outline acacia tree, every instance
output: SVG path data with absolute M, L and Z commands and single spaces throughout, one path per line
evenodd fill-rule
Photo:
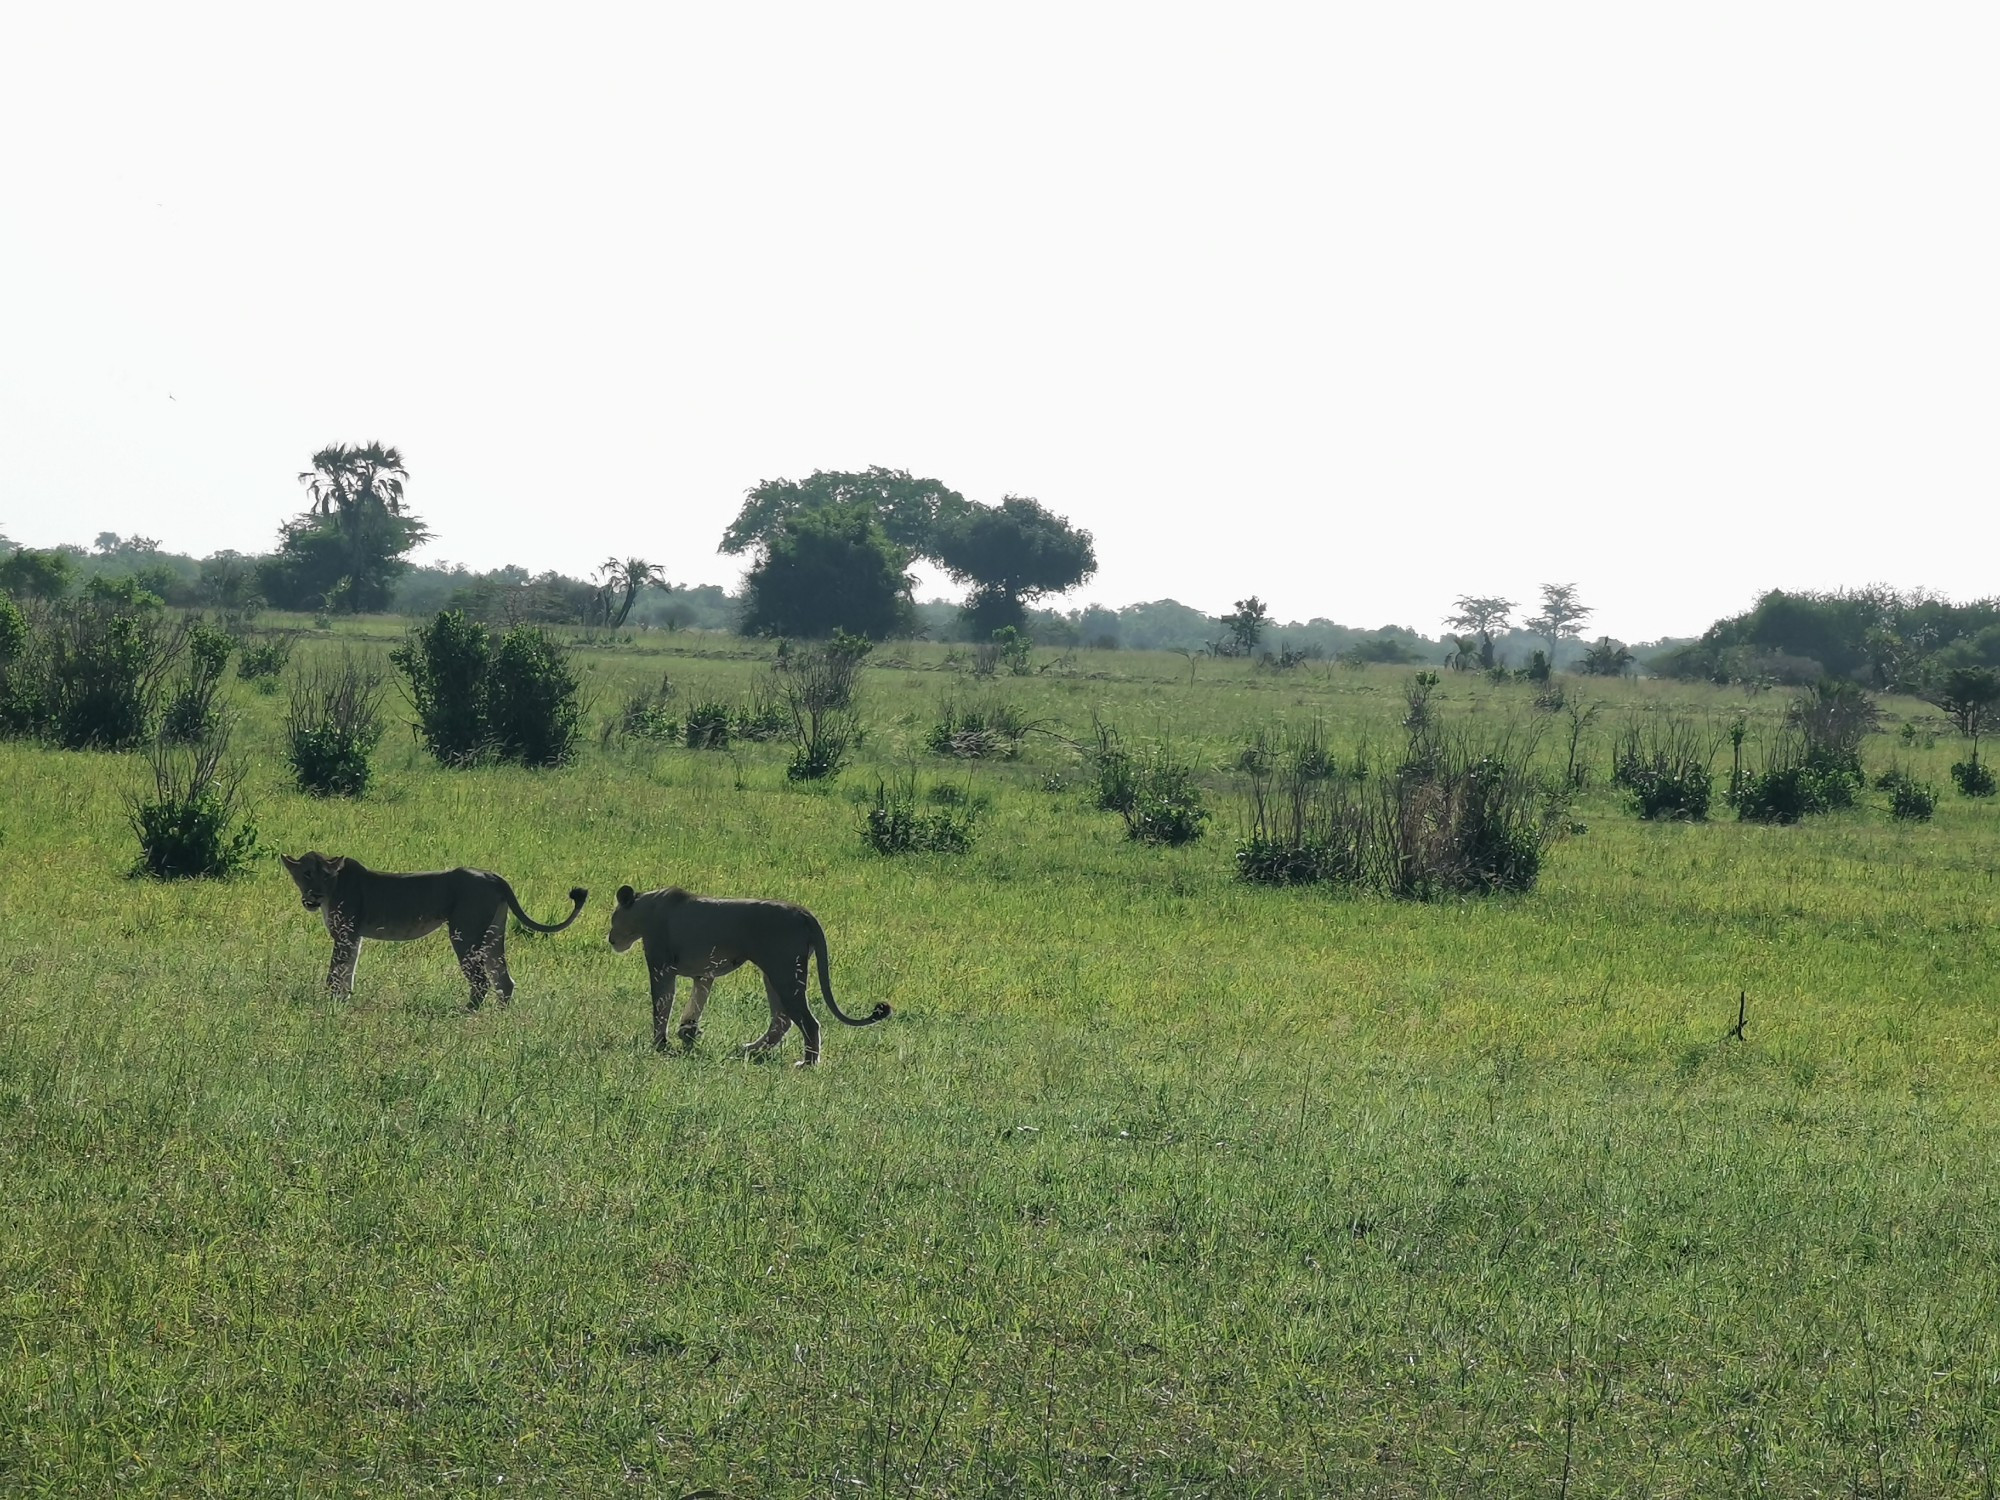
M 1502 597 L 1461 595 L 1454 602 L 1455 613 L 1446 617 L 1445 625 L 1464 634 L 1457 638 L 1453 665 L 1460 670 L 1475 656 L 1481 668 L 1491 668 L 1497 665 L 1492 641 L 1495 634 L 1508 628 L 1510 615 L 1516 607 L 1516 602 Z M 1476 653 L 1471 649 L 1474 635 L 1478 638 Z
M 973 585 L 960 613 L 979 638 L 1007 626 L 1025 627 L 1025 601 L 1070 590 L 1094 574 L 1097 566 L 1092 536 L 1028 497 L 1005 496 L 998 506 L 970 505 L 937 525 L 930 554 L 957 581 Z
M 408 566 L 403 557 L 429 538 L 431 532 L 405 507 L 404 488 L 408 471 L 398 450 L 373 442 L 363 445 L 332 444 L 312 456 L 312 467 L 297 476 L 311 500 L 307 510 L 282 526 L 279 552 L 266 564 L 264 580 L 267 596 L 295 607 L 314 604 L 349 612 L 385 609 L 392 581 Z
M 1577 585 L 1571 584 L 1541 584 L 1542 611 L 1524 622 L 1524 627 L 1544 637 L 1549 645 L 1548 661 L 1553 667 L 1559 641 L 1580 639 L 1583 623 L 1595 612 L 1577 599 Z
M 1931 700 L 1948 714 L 1958 732 L 1972 741 L 1971 763 L 1976 767 L 1979 762 L 1979 740 L 2000 705 L 2000 672 L 1984 667 L 1962 667 L 1948 670 L 1943 675 Z
M 1268 606 L 1258 597 L 1253 595 L 1246 599 L 1235 601 L 1235 612 L 1220 617 L 1220 622 L 1230 634 L 1226 649 L 1232 656 L 1248 656 L 1254 651 L 1269 621 Z
M 604 604 L 609 628 L 616 629 L 623 626 L 639 594 L 647 587 L 670 589 L 661 567 L 639 558 L 619 559 L 611 557 L 598 570 L 604 592 Z M 622 595 L 613 614 L 611 607 L 612 594 Z
M 745 580 L 745 631 L 752 634 L 829 638 L 839 629 L 873 640 L 906 630 L 912 613 L 912 577 L 906 572 L 911 552 L 890 539 L 866 507 L 830 508 L 803 509 L 776 522 Z
M 748 491 L 741 511 L 724 533 L 720 551 L 735 556 L 767 543 L 785 521 L 806 512 L 827 509 L 865 512 L 888 539 L 914 556 L 931 557 L 937 528 L 968 507 L 962 495 L 934 479 L 914 477 L 908 471 L 872 466 L 864 471 L 815 471 L 806 481 L 768 480 Z

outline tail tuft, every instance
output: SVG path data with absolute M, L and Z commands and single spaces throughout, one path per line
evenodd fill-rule
M 891 1006 L 886 1002 L 878 1002 L 874 1007 L 869 1017 L 869 1022 L 878 1021 L 887 1017 L 891 1014 Z
M 588 892 L 586 888 L 577 887 L 570 890 L 568 894 L 574 905 L 579 908 L 587 901 Z

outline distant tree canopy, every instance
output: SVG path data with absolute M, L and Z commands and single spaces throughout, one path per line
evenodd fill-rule
M 1509 617 L 1516 606 L 1516 602 L 1502 597 L 1461 595 L 1454 602 L 1454 613 L 1443 622 L 1454 630 L 1478 633 L 1489 637 L 1507 629 Z
M 74 565 L 62 551 L 22 548 L 0 563 L 0 589 L 19 598 L 56 599 L 68 592 L 75 573 Z
M 720 550 L 734 556 L 768 543 L 783 522 L 806 512 L 827 509 L 865 512 L 881 529 L 885 536 L 912 556 L 932 556 L 937 529 L 968 506 L 962 495 L 934 479 L 913 477 L 908 471 L 872 466 L 864 472 L 816 471 L 805 481 L 768 480 L 751 489 L 738 516 L 725 531 Z
M 1980 599 L 1963 605 L 1920 591 L 1902 592 L 1882 586 L 1826 592 L 1771 590 L 1762 595 L 1750 611 L 1715 622 L 1698 640 L 1654 661 L 1651 666 L 1665 675 L 1721 681 L 1752 680 L 1810 683 L 1825 675 L 1862 680 L 1883 691 L 1922 692 L 1939 672 L 1962 666 L 2000 666 L 2000 599 Z
M 1029 497 L 1008 496 L 995 506 L 972 503 L 940 481 L 874 465 L 865 471 L 815 471 L 806 481 L 768 480 L 749 491 L 741 511 L 725 532 L 720 549 L 729 555 L 762 548 L 751 577 L 768 572 L 774 546 L 823 547 L 831 536 L 852 536 L 854 515 L 862 517 L 885 545 L 901 550 L 898 574 L 916 557 L 932 561 L 970 589 L 961 614 L 977 639 L 1005 626 L 1026 626 L 1026 602 L 1071 588 L 1096 572 L 1092 538 Z M 784 605 L 860 633 L 876 633 L 832 616 L 860 607 L 856 598 L 841 605 Z M 837 527 L 796 529 L 808 517 L 822 514 L 847 516 Z M 795 576 L 800 587 L 833 579 L 833 572 Z M 751 612 L 751 619 L 766 619 L 775 604 Z
M 840 630 L 878 640 L 909 629 L 913 580 L 907 572 L 911 551 L 889 538 L 871 508 L 859 506 L 805 508 L 781 519 L 763 540 L 761 552 L 746 577 L 744 625 L 745 633 L 823 639 Z
M 1540 587 L 1542 599 L 1541 611 L 1524 622 L 1524 628 L 1544 638 L 1548 644 L 1547 662 L 1554 665 L 1559 644 L 1565 640 L 1574 640 L 1580 637 L 1583 624 L 1594 611 L 1580 602 L 1575 584 L 1545 584 Z
M 312 467 L 298 476 L 311 498 L 308 509 L 281 526 L 279 551 L 260 565 L 259 580 L 266 600 L 282 608 L 324 608 L 345 612 L 386 610 L 394 580 L 407 568 L 406 555 L 431 537 L 428 528 L 406 509 L 402 493 L 408 472 L 399 451 L 371 442 L 364 445 L 332 445 L 313 455 Z
M 1235 601 L 1234 612 L 1221 616 L 1219 622 L 1228 633 L 1228 639 L 1223 644 L 1228 655 L 1247 656 L 1253 653 L 1270 621 L 1268 606 L 1254 593 L 1249 598 Z
M 967 505 L 937 524 L 929 554 L 956 580 L 973 586 L 962 609 L 978 634 L 1009 626 L 1026 626 L 1025 601 L 1069 590 L 1094 574 L 1097 565 L 1091 533 L 1077 529 L 1030 497 L 1006 496 L 997 506 Z

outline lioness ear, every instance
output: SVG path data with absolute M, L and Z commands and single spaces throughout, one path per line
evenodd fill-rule
M 632 905 L 635 899 L 635 892 L 629 884 L 620 887 L 615 895 L 619 906 L 624 907 Z

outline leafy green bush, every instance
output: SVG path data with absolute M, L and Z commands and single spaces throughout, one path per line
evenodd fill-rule
M 1996 780 L 1991 767 L 1975 758 L 1969 761 L 1955 762 L 1950 768 L 1950 774 L 1961 795 L 1978 798 L 1995 796 Z
M 627 696 L 621 708 L 617 726 L 619 732 L 629 738 L 657 742 L 671 742 L 681 738 L 681 723 L 672 711 L 675 689 L 669 677 L 663 675 L 657 687 L 638 691 Z
M 863 844 L 877 853 L 887 856 L 914 852 L 961 854 L 971 847 L 974 835 L 972 810 L 954 811 L 948 808 L 926 812 L 918 807 L 913 780 L 891 789 L 879 781 L 872 806 L 866 812 L 860 832 Z
M 416 629 L 389 656 L 403 676 L 421 737 L 435 759 L 446 766 L 467 766 L 489 757 L 543 768 L 567 764 L 574 756 L 584 709 L 581 681 L 568 644 L 538 625 L 517 625 L 496 642 L 488 628 L 457 611 L 445 611 Z
M 1628 804 L 1644 820 L 1671 819 L 1705 821 L 1712 800 L 1712 777 L 1709 765 L 1716 747 L 1712 736 L 1705 735 L 1687 720 L 1675 718 L 1664 722 L 1631 723 L 1614 749 L 1612 784 L 1626 791 Z
M 1891 817 L 1899 821 L 1928 821 L 1933 816 L 1939 793 L 1934 785 L 1920 781 L 1901 768 L 1893 766 L 1876 779 L 1876 788 L 1889 792 Z
M 1807 817 L 1853 806 L 1860 782 L 1858 774 L 1845 766 L 1815 761 L 1801 746 L 1794 743 L 1779 746 L 1762 770 L 1746 775 L 1738 795 L 1737 808 L 1739 820 L 1788 825 Z
M 344 655 L 339 663 L 317 665 L 293 684 L 286 723 L 287 761 L 301 790 L 317 796 L 363 796 L 372 778 L 371 756 L 384 731 L 380 708 L 384 682 L 378 666 Z
M 1356 781 L 1338 778 L 1338 767 L 1324 742 L 1322 725 L 1316 720 L 1301 730 L 1287 730 L 1280 738 L 1259 731 L 1238 761 L 1250 774 L 1248 832 L 1238 840 L 1234 855 L 1238 877 L 1254 883 L 1274 885 L 1360 885 L 1367 877 L 1365 814 L 1359 804 Z
M 220 725 L 197 742 L 185 746 L 156 741 L 149 755 L 154 794 L 133 796 L 128 817 L 140 844 L 141 856 L 134 872 L 162 879 L 226 877 L 247 863 L 257 850 L 255 826 L 242 817 L 240 790 L 246 767 L 227 760 L 228 727 Z
M 502 637 L 494 654 L 488 676 L 486 718 L 499 758 L 537 768 L 567 765 L 575 756 L 583 715 L 582 685 L 569 644 L 540 625 L 517 625 Z
M 35 731 L 63 748 L 128 749 L 149 741 L 158 722 L 165 684 L 185 647 L 186 627 L 162 620 L 157 600 L 108 588 L 49 608 L 42 622 L 35 659 L 41 676 L 36 698 L 44 718 Z
M 1101 723 L 1097 725 L 1098 744 L 1091 757 L 1097 807 L 1118 813 L 1125 822 L 1128 836 L 1144 843 L 1180 846 L 1199 839 L 1209 818 L 1194 763 L 1179 756 L 1166 743 L 1155 744 L 1135 755 L 1124 750 L 1115 730 Z
M 274 691 L 278 680 L 288 665 L 296 638 L 291 632 L 268 635 L 262 640 L 243 639 L 239 644 L 237 671 L 239 678 L 256 686 L 259 691 Z
M 405 641 L 390 652 L 390 661 L 402 673 L 420 737 L 435 760 L 446 766 L 469 766 L 490 755 L 494 747 L 487 716 L 487 679 L 493 653 L 492 637 L 487 628 L 458 611 L 442 611 L 432 620 L 411 630 Z
M 186 663 L 185 673 L 168 700 L 162 719 L 160 734 L 171 742 L 190 743 L 202 738 L 216 728 L 220 713 L 218 699 L 226 665 L 236 643 L 228 634 L 200 620 L 186 626 L 184 659 Z

